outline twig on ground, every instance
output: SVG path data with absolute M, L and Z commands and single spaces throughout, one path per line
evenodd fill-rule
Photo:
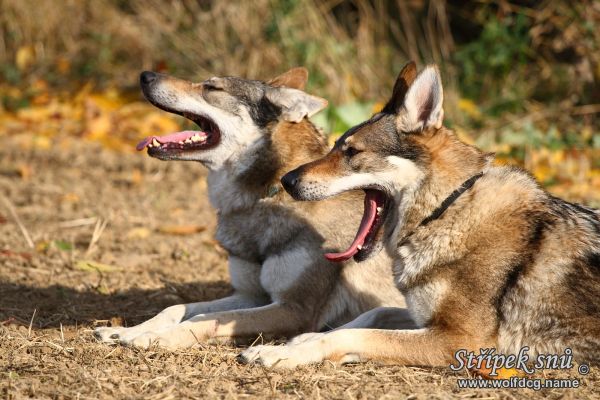
M 22 223 L 15 210 L 12 204 L 8 198 L 2 195 L 2 199 L 9 211 L 15 222 L 20 229 L 29 247 L 33 249 L 35 247 L 33 242 L 26 228 Z
M 89 255 L 99 240 L 103 232 L 107 225 L 108 221 L 109 220 L 104 220 L 100 218 L 99 217 L 94 228 L 94 231 L 86 252 L 86 256 Z
M 94 217 L 89 217 L 91 218 L 81 218 L 68 221 L 64 221 L 58 224 L 59 229 L 60 228 L 72 228 L 90 225 L 98 222 L 98 218 Z
M 31 339 L 31 335 L 33 323 L 37 310 L 38 309 L 34 309 L 34 311 L 31 319 L 29 324 L 28 333 L 28 339 Z

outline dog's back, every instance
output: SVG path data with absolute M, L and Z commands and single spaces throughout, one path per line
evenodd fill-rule
M 522 346 L 530 346 L 533 352 L 549 354 L 561 353 L 567 348 L 571 348 L 579 360 L 591 360 L 600 361 L 600 297 L 598 291 L 600 287 L 600 219 L 597 211 L 556 198 L 539 188 L 536 183 L 523 172 L 507 168 L 499 168 L 490 170 L 489 179 L 489 193 L 481 197 L 480 203 L 488 203 L 490 196 L 514 196 L 512 204 L 497 212 L 488 211 L 487 223 L 503 223 L 503 229 L 497 231 L 497 241 L 506 241 L 509 236 L 519 238 L 513 245 L 514 253 L 508 252 L 506 260 L 496 259 L 495 264 L 503 261 L 510 266 L 505 271 L 507 277 L 498 288 L 496 297 L 498 316 L 498 340 L 500 349 L 507 353 L 517 353 Z M 479 204 L 483 210 L 487 204 Z

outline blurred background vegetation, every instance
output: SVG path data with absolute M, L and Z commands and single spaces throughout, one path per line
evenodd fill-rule
M 416 60 L 419 64 L 438 63 L 444 76 L 447 123 L 464 139 L 498 154 L 498 161 L 524 165 L 557 194 L 599 205 L 600 177 L 600 1 L 551 1 L 363 0 L 267 0 L 245 1 L 189 0 L 0 0 L 0 134 L 25 134 L 36 146 L 49 146 L 52 135 L 67 134 L 100 141 L 111 147 L 128 150 L 131 143 L 145 135 L 175 130 L 184 122 L 143 104 L 137 82 L 139 72 L 146 69 L 158 70 L 192 80 L 202 80 L 214 75 L 230 75 L 266 79 L 297 65 L 307 66 L 311 74 L 308 91 L 328 99 L 331 105 L 314 120 L 334 136 L 375 112 L 387 98 L 397 73 L 408 60 Z

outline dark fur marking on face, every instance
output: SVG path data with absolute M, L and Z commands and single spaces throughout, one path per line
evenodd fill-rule
M 370 119 L 348 130 L 336 143 L 335 148 L 340 148 L 345 142 L 348 137 L 357 134 L 361 134 L 368 135 L 368 139 L 370 143 L 369 148 L 375 149 L 379 149 L 379 153 L 383 156 L 395 156 L 415 162 L 423 161 L 424 150 L 421 146 L 414 142 L 410 134 L 403 133 L 398 131 L 396 125 L 396 118 L 394 114 L 378 113 Z
M 393 115 L 383 115 L 375 128 L 379 132 L 385 133 L 386 141 L 381 148 L 387 149 L 385 155 L 390 156 L 395 156 L 415 162 L 422 161 L 425 152 L 422 146 L 416 143 L 413 139 L 412 135 L 407 133 L 399 132 L 396 126 L 396 117 Z
M 249 109 L 250 115 L 253 120 L 260 128 L 264 128 L 270 123 L 278 119 L 281 114 L 281 108 L 277 106 L 270 101 L 263 95 L 258 102 L 252 103 L 245 103 Z
M 344 145 L 347 138 L 353 135 L 366 126 L 375 123 L 380 119 L 386 114 L 380 113 L 375 115 L 370 119 L 365 121 L 353 127 L 348 130 L 339 138 L 337 140 L 333 148 L 338 148 Z
M 222 90 L 235 99 L 244 106 L 245 106 L 255 124 L 260 128 L 264 128 L 270 123 L 278 119 L 281 114 L 281 108 L 269 101 L 265 96 L 267 84 L 261 81 L 255 80 L 248 80 L 235 77 L 224 77 L 219 79 L 221 80 Z M 233 104 L 226 106 L 233 114 L 239 113 L 239 110 L 233 108 Z

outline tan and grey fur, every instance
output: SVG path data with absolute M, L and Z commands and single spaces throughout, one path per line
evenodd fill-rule
M 414 64 L 410 63 L 402 71 L 395 86 L 393 96 L 383 111 L 344 135 L 329 154 L 290 173 L 293 178 L 287 188 L 298 200 L 319 200 L 351 189 L 372 188 L 384 191 L 393 203 L 378 237 L 394 260 L 394 279 L 406 299 L 410 313 L 419 328 L 412 330 L 392 330 L 366 329 L 340 330 L 308 337 L 283 346 L 256 346 L 246 350 L 242 359 L 270 366 L 288 367 L 325 360 L 346 362 L 371 360 L 409 365 L 446 366 L 453 362 L 456 350 L 465 349 L 478 353 L 483 348 L 496 348 L 498 353 L 517 354 L 522 346 L 528 346 L 530 355 L 564 352 L 571 347 L 576 361 L 600 363 L 600 215 L 598 211 L 556 198 L 541 188 L 529 174 L 517 168 L 491 166 L 492 156 L 460 141 L 452 131 L 442 126 L 442 86 L 437 68 L 430 66 L 417 76 Z M 447 198 L 466 181 L 482 172 L 482 176 L 436 219 L 422 223 Z
M 402 307 L 405 301 L 395 287 L 391 275 L 391 259 L 384 254 L 360 265 L 350 262 L 343 266 L 330 263 L 323 258 L 323 251 L 335 249 L 352 240 L 359 219 L 354 210 L 363 206 L 360 194 L 352 193 L 324 202 L 302 203 L 294 201 L 280 186 L 280 177 L 287 171 L 327 153 L 325 136 L 315 128 L 307 118 L 324 107 L 327 102 L 303 91 L 308 72 L 302 68 L 296 68 L 266 83 L 234 77 L 215 77 L 200 83 L 193 83 L 154 73 L 142 73 L 142 88 L 147 99 L 160 108 L 192 119 L 209 118 L 220 130 L 220 142 L 212 148 L 199 151 L 164 151 L 150 147 L 149 154 L 161 159 L 199 161 L 208 168 L 208 189 L 210 201 L 218 213 L 217 239 L 229 253 L 229 268 L 234 295 L 214 301 L 171 306 L 139 326 L 98 328 L 94 333 L 100 340 L 144 347 L 154 344 L 170 348 L 183 348 L 214 338 L 255 337 L 261 333 L 270 336 L 290 335 L 336 327 L 375 307 L 393 306 Z M 394 313 L 395 324 L 412 325 L 410 318 L 403 311 Z

